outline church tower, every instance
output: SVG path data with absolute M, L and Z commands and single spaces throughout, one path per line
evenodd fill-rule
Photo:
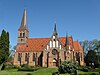
M 18 44 L 21 44 L 26 43 L 27 39 L 28 39 L 29 33 L 26 20 L 26 9 L 24 9 L 24 11 L 22 21 L 19 29 L 18 30 Z

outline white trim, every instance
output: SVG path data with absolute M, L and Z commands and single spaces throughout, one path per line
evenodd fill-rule
M 50 41 L 50 49 L 52 46 L 52 41 Z
M 56 42 L 56 46 L 58 49 L 58 39 Z
M 49 47 L 47 44 L 47 49 L 48 51 Z
M 62 48 L 60 44 L 60 50 Z
M 55 49 L 55 41 L 53 41 L 53 46 Z

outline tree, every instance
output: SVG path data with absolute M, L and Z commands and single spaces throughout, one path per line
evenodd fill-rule
M 98 62 L 100 62 L 100 41 L 96 40 L 94 40 L 94 45 L 95 43 L 94 48 L 95 52 L 96 51 Z
M 95 64 L 97 61 L 96 57 L 97 58 L 96 52 L 93 50 L 89 50 L 85 58 L 85 61 L 87 66 L 91 66 Z
M 81 41 L 80 43 L 83 48 L 83 50 L 85 55 L 86 57 L 86 55 L 89 50 L 93 50 L 94 42 L 93 41 L 83 40 L 85 41 Z
M 96 40 L 88 41 L 89 40 L 81 41 L 80 43 L 83 48 L 85 56 L 84 55 L 86 64 L 88 66 L 92 64 L 94 64 L 95 66 L 97 65 L 95 64 L 100 65 L 99 63 L 100 63 L 99 59 L 100 61 L 100 41 L 95 39 Z M 94 61 L 95 59 L 95 63 Z
M 0 64 L 4 63 L 8 58 L 9 56 L 9 33 L 4 30 L 3 29 L 1 34 L 0 41 Z

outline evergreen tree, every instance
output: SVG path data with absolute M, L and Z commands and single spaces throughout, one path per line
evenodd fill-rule
M 1 64 L 7 60 L 9 55 L 9 33 L 4 30 L 3 29 L 1 34 L 0 41 L 0 64 Z

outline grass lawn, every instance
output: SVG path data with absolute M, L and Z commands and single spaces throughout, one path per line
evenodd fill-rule
M 26 74 L 31 73 L 33 75 L 52 75 L 53 72 L 57 72 L 57 68 L 42 68 L 38 70 L 33 72 L 29 72 L 21 71 L 17 71 L 17 69 L 7 70 L 0 71 L 0 75 L 28 75 Z M 78 71 L 78 73 L 79 75 L 83 74 L 88 75 L 92 73 L 99 73 L 97 72 L 86 72 Z M 59 74 L 62 75 L 71 75 L 69 74 Z

